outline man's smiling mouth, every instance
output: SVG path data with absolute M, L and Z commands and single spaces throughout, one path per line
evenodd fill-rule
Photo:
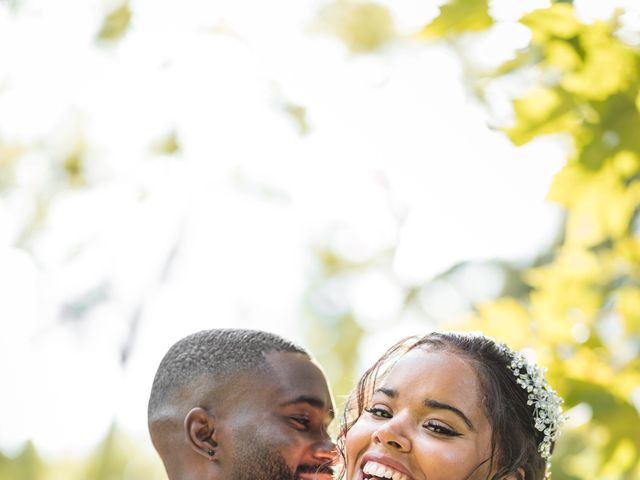
M 326 472 L 316 472 L 312 473 L 298 473 L 297 476 L 297 480 L 328 480 L 333 478 L 333 474 Z
M 362 469 L 366 479 L 376 479 L 407 480 L 407 476 L 388 466 L 372 461 L 367 461 Z
M 296 473 L 297 480 L 328 480 L 333 478 L 333 470 L 329 467 L 325 465 L 321 465 L 319 466 L 304 466 L 300 467 Z

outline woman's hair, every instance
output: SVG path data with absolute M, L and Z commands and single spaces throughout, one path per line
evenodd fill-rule
M 469 360 L 476 371 L 483 391 L 483 405 L 485 413 L 492 427 L 490 470 L 495 469 L 492 480 L 496 480 L 507 474 L 516 474 L 520 480 L 541 480 L 545 477 L 546 461 L 538 451 L 538 447 L 545 438 L 545 433 L 534 428 L 534 406 L 529 404 L 528 391 L 517 382 L 517 377 L 509 367 L 514 359 L 514 353 L 490 338 L 477 334 L 433 332 L 422 337 L 410 337 L 399 342 L 386 351 L 380 359 L 365 372 L 348 398 L 338 440 L 339 449 L 344 460 L 344 443 L 346 434 L 362 414 L 380 380 L 382 380 L 400 357 L 410 351 L 419 348 L 429 351 L 446 351 Z

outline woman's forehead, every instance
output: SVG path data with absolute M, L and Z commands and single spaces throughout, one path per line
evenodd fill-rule
M 433 351 L 417 348 L 406 353 L 393 365 L 377 387 L 395 390 L 399 398 L 408 396 L 423 397 L 442 401 L 455 402 L 470 409 L 477 410 L 482 404 L 482 400 L 484 396 L 478 375 L 471 361 L 462 356 L 452 352 L 444 350 Z

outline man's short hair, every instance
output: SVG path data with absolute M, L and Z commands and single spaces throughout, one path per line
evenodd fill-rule
M 283 352 L 298 353 L 309 356 L 304 349 L 283 338 L 271 333 L 255 330 L 233 329 L 212 329 L 198 332 L 181 339 L 172 346 L 161 361 L 154 379 L 148 406 L 148 417 L 150 421 L 166 402 L 176 393 L 203 377 L 216 382 L 223 382 L 233 376 L 264 368 L 266 354 L 272 352 Z

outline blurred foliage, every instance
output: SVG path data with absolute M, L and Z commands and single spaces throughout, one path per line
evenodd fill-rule
M 308 119 L 308 113 L 306 108 L 298 104 L 290 102 L 285 102 L 282 106 L 282 110 L 290 117 L 297 129 L 299 134 L 302 136 L 308 135 L 311 130 Z
M 97 37 L 99 40 L 116 41 L 121 39 L 127 31 L 130 25 L 132 14 L 128 2 L 125 1 L 109 13 L 105 18 Z
M 21 0 L 0 0 L 0 3 L 3 3 L 10 7 L 12 10 L 16 10 L 19 6 L 20 8 Z
M 179 139 L 176 131 L 172 130 L 164 136 L 151 144 L 150 148 L 151 152 L 156 154 L 163 155 L 173 155 L 178 153 L 181 148 Z
M 343 407 L 343 402 L 358 378 L 357 363 L 359 352 L 354 346 L 359 344 L 365 332 L 361 326 L 355 321 L 354 314 L 350 309 L 344 308 L 344 302 L 335 297 L 332 282 L 350 272 L 357 271 L 365 265 L 349 262 L 337 255 L 324 244 L 315 248 L 315 254 L 318 261 L 315 279 L 311 281 L 306 293 L 305 306 L 306 315 L 302 324 L 309 348 L 318 356 L 320 362 L 331 381 L 331 385 L 339 408 Z
M 388 9 L 380 4 L 365 2 L 357 2 L 349 0 L 337 0 L 336 2 L 328 5 L 320 11 L 319 16 L 321 28 L 338 36 L 352 52 L 371 52 L 377 50 L 394 37 L 394 30 L 393 19 Z
M 427 38 L 436 38 L 451 34 L 456 34 L 469 31 L 482 30 L 492 25 L 493 20 L 489 13 L 489 7 L 488 0 L 455 0 L 441 6 L 439 16 L 421 31 L 421 35 Z
M 474 307 L 463 324 L 443 324 L 428 315 L 420 300 L 429 283 L 444 282 L 455 286 L 460 272 L 475 265 L 470 261 L 453 267 L 426 284 L 402 285 L 404 301 L 402 314 L 419 311 L 426 331 L 439 327 L 480 329 L 518 348 L 534 347 L 541 363 L 549 367 L 549 378 L 566 400 L 572 418 L 558 444 L 554 460 L 554 480 L 640 478 L 640 415 L 632 399 L 640 397 L 640 92 L 638 47 L 625 43 L 619 33 L 623 11 L 610 20 L 585 24 L 578 20 L 570 2 L 555 2 L 551 6 L 529 13 L 520 20 L 532 33 L 530 44 L 504 64 L 478 78 L 480 96 L 491 82 L 535 74 L 534 85 L 513 99 L 514 122 L 503 129 L 514 145 L 522 145 L 548 134 L 559 134 L 571 139 L 574 148 L 550 188 L 548 199 L 566 208 L 565 226 L 554 249 L 524 263 L 488 262 L 501 273 L 504 283 L 494 298 L 488 301 L 465 300 Z M 317 271 L 306 292 L 304 326 L 309 344 L 325 367 L 339 397 L 346 394 L 357 378 L 360 341 L 380 327 L 365 325 L 346 299 L 335 297 L 351 277 L 374 269 L 392 277 L 395 248 L 357 263 L 342 257 L 329 244 L 316 247 Z M 114 427 L 86 461 L 44 461 L 29 442 L 15 457 L 0 455 L 0 479 L 22 480 L 165 478 L 157 457 L 149 458 Z M 398 38 L 389 8 L 375 3 L 337 0 L 319 12 L 322 26 L 340 38 L 352 52 L 376 52 Z M 495 26 L 487 0 L 453 0 L 441 6 L 439 15 L 417 35 L 423 42 L 444 39 L 451 44 L 484 33 Z M 55 175 L 62 178 L 60 189 L 86 185 L 86 152 L 81 141 L 57 163 Z M 126 0 L 107 15 L 96 38 L 114 42 L 125 36 L 133 14 Z M 0 141 L 0 190 L 13 183 L 16 163 L 25 148 Z M 156 153 L 172 155 L 180 151 L 180 140 L 174 131 L 150 147 Z M 292 103 L 283 109 L 298 123 L 302 135 L 309 129 L 305 110 Z M 51 191 L 40 198 L 37 210 L 44 213 Z M 41 213 L 27 231 L 45 218 Z M 4 0 L 4 4 L 18 5 L 19 1 Z
M 15 182 L 15 172 L 18 160 L 25 150 L 23 146 L 16 144 L 5 143 L 0 138 L 0 192 L 12 186 Z
M 637 405 L 640 392 L 640 81 L 639 77 L 640 53 L 638 46 L 625 43 L 618 34 L 624 10 L 608 21 L 581 22 L 575 15 L 571 2 L 559 2 L 529 13 L 519 21 L 532 31 L 529 45 L 491 73 L 482 72 L 482 78 L 469 79 L 482 86 L 477 92 L 483 101 L 483 90 L 495 80 L 528 78 L 530 87 L 513 98 L 514 122 L 502 129 L 515 145 L 523 145 L 546 134 L 559 134 L 571 138 L 573 146 L 565 164 L 552 183 L 547 199 L 563 206 L 567 214 L 561 240 L 553 250 L 516 275 L 526 286 L 508 294 L 508 284 L 495 299 L 477 303 L 464 322 L 438 324 L 438 328 L 479 329 L 518 348 L 534 348 L 540 362 L 549 367 L 549 379 L 564 397 L 571 418 L 557 446 L 553 467 L 555 480 L 584 479 L 640 479 L 640 416 Z M 452 0 L 441 7 L 439 15 L 421 30 L 419 37 L 432 40 L 444 39 L 460 53 L 466 40 L 495 25 L 486 1 Z M 405 309 L 423 286 L 405 286 Z M 350 269 L 345 265 L 326 274 L 326 282 Z M 362 335 L 341 340 L 356 347 Z M 339 266 L 340 262 L 324 254 L 324 261 Z M 347 356 L 339 360 L 346 366 L 352 359 Z M 425 331 L 432 329 L 425 314 Z M 441 276 L 452 278 L 453 270 Z M 531 84 L 532 71 L 536 80 Z
M 28 442 L 22 450 L 13 458 L 0 454 L 0 480 L 132 480 L 136 479 L 157 480 L 163 480 L 167 478 L 159 459 L 153 454 L 139 450 L 131 439 L 113 425 L 103 440 L 86 459 L 60 459 L 53 461 L 46 461 L 40 457 L 32 443 Z
M 579 22 L 570 4 L 555 4 L 550 7 L 527 14 L 520 21 L 532 31 L 532 40 L 525 53 L 498 74 L 513 73 L 534 66 L 539 74 L 539 84 L 514 101 L 515 123 L 504 131 L 516 145 L 524 144 L 544 134 L 559 133 L 571 136 L 574 150 L 552 184 L 548 199 L 565 207 L 567 213 L 564 240 L 551 262 L 528 272 L 527 279 L 533 290 L 527 299 L 504 298 L 480 307 L 474 323 L 493 335 L 508 338 L 515 346 L 534 346 L 550 369 L 550 375 L 570 407 L 585 403 L 593 414 L 590 421 L 566 433 L 567 439 L 560 443 L 555 478 L 637 478 L 640 473 L 640 418 L 632 400 L 640 386 L 640 321 L 640 231 L 638 223 L 640 200 L 640 114 L 636 102 L 640 86 L 638 82 L 640 51 L 618 39 L 619 18 L 587 24 Z M 570 450 L 565 443 L 579 441 L 580 449 Z
M 42 478 L 44 472 L 43 463 L 38 455 L 34 446 L 31 442 L 27 442 L 22 451 L 13 459 L 6 456 L 0 453 L 0 479 L 23 480 L 33 480 Z
M 84 172 L 85 165 L 84 154 L 85 147 L 83 141 L 77 141 L 72 149 L 64 158 L 62 162 L 62 169 L 66 182 L 72 187 L 81 187 L 86 185 L 86 182 Z

